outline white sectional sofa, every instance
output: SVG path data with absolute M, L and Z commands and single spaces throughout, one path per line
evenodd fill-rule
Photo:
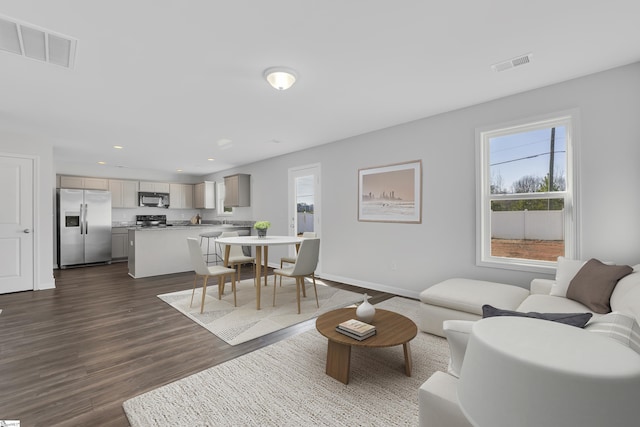
M 521 312 L 556 313 L 592 313 L 593 317 L 584 329 L 603 334 L 619 341 L 624 341 L 623 333 L 630 335 L 635 342 L 625 343 L 634 350 L 640 353 L 640 330 L 637 321 L 640 317 L 640 264 L 633 267 L 633 272 L 617 281 L 608 301 L 612 314 L 597 313 L 582 303 L 566 297 L 568 286 L 586 262 L 582 261 L 559 259 L 556 280 L 533 279 L 529 290 L 510 285 L 466 279 L 449 279 L 422 292 L 420 296 L 421 303 L 419 328 L 423 331 L 448 338 L 451 354 L 449 373 L 437 372 L 423 384 L 419 391 L 420 425 L 428 427 L 466 427 L 471 425 L 458 406 L 457 387 L 467 344 L 475 321 L 482 318 L 482 305 L 487 304 L 497 308 Z M 633 322 L 621 329 L 633 328 L 633 332 L 625 331 L 619 333 L 620 325 L 612 325 L 611 318 L 617 313 Z
M 444 320 L 478 320 L 482 318 L 482 306 L 488 304 L 497 308 L 522 312 L 571 313 L 593 312 L 595 318 L 600 315 L 579 302 L 565 297 L 569 284 L 586 261 L 567 260 L 561 257 L 558 261 L 558 268 L 555 280 L 535 279 L 531 282 L 529 290 L 512 285 L 461 278 L 448 279 L 427 289 L 420 294 L 420 317 L 418 326 L 420 330 L 439 336 L 445 336 L 442 327 Z M 633 273 L 619 281 L 610 298 L 611 311 L 629 311 L 635 318 L 640 318 L 640 277 L 637 273 L 640 269 L 640 264 L 633 267 Z M 627 294 L 632 291 L 633 298 L 628 298 Z

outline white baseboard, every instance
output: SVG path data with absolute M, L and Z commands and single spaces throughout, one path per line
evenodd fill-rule
M 40 290 L 55 289 L 55 279 L 53 278 L 52 277 L 51 281 L 46 282 L 42 282 L 36 285 L 37 286 L 33 289 L 36 290 Z

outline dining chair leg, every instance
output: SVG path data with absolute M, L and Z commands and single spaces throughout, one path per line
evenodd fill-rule
M 273 300 L 273 305 L 275 308 L 276 294 L 276 283 L 277 279 L 276 278 L 276 274 L 274 274 L 274 283 Z M 280 277 L 280 281 L 282 277 L 282 275 L 281 274 Z
M 305 278 L 303 277 L 300 278 L 301 284 L 303 297 L 307 298 L 306 297 L 306 289 Z
M 312 277 L 315 294 L 317 306 L 318 309 L 319 307 L 319 305 L 318 296 L 316 284 L 315 277 L 314 273 L 312 271 Z
M 200 313 L 202 314 L 204 309 L 205 300 L 208 277 L 209 276 L 205 275 L 203 277 L 203 285 L 202 296 L 201 309 Z
M 234 299 L 234 307 L 237 307 L 236 288 L 236 283 L 235 279 L 232 274 L 231 276 L 232 282 L 232 287 Z M 226 278 L 227 277 L 223 276 L 225 279 L 226 281 Z
M 281 259 L 280 265 L 280 269 L 284 268 L 283 267 L 283 262 Z M 282 274 L 280 277 L 280 286 L 282 286 Z
M 298 314 L 302 313 L 301 312 L 300 293 L 300 277 L 296 277 L 296 288 L 297 302 Z
M 223 293 L 223 287 L 225 282 L 224 278 L 225 279 L 224 275 L 219 275 L 218 278 L 218 297 L 220 301 Z
M 190 305 L 190 308 L 192 305 L 194 296 L 196 287 L 196 284 L 198 276 L 197 273 L 194 278 L 194 284 L 192 294 Z

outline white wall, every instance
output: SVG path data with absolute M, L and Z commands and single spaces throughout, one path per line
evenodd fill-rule
M 593 257 L 629 264 L 640 263 L 640 195 L 636 187 L 640 180 L 640 95 L 640 62 L 563 83 L 339 141 L 326 145 L 211 175 L 208 179 L 219 181 L 223 176 L 238 172 L 251 174 L 251 207 L 235 209 L 234 220 L 271 220 L 273 234 L 287 234 L 287 169 L 300 165 L 320 163 L 322 171 L 322 275 L 327 278 L 415 297 L 427 287 L 444 279 L 455 276 L 499 281 L 525 286 L 535 276 L 531 273 L 475 266 L 475 128 L 575 108 L 580 110 L 578 143 L 580 172 L 581 258 Z M 357 170 L 361 168 L 418 159 L 423 161 L 423 221 L 420 225 L 357 222 Z M 39 192 L 40 215 L 37 220 L 41 235 L 38 250 L 38 287 L 50 287 L 54 281 L 52 276 L 55 173 L 85 174 L 82 170 L 53 165 L 50 143 L 2 133 L 1 151 L 38 155 L 40 159 Z M 281 247 L 270 250 L 270 260 L 278 260 Z M 103 176 L 128 177 L 105 170 Z
M 36 200 L 34 226 L 35 272 L 34 278 L 36 289 L 47 289 L 55 287 L 55 280 L 53 276 L 54 225 L 55 219 L 54 205 L 55 195 L 55 174 L 53 166 L 53 154 L 51 145 L 44 141 L 8 133 L 0 133 L 0 152 L 11 153 L 32 156 L 36 158 Z
M 456 276 L 498 281 L 526 286 L 533 277 L 546 277 L 538 274 L 475 266 L 476 215 L 475 198 L 475 128 L 576 108 L 581 112 L 577 138 L 580 173 L 579 211 L 581 218 L 581 258 L 595 257 L 622 263 L 635 264 L 640 262 L 640 195 L 636 187 L 640 181 L 640 62 L 631 65 L 432 117 L 423 119 L 212 175 L 207 178 L 218 181 L 225 175 L 238 172 L 251 174 L 251 207 L 237 209 L 233 219 L 266 219 L 272 222 L 271 234 L 287 234 L 287 168 L 319 162 L 322 169 L 322 277 L 415 297 L 425 288 L 444 279 Z M 357 169 L 418 159 L 423 161 L 423 217 L 420 225 L 357 222 Z M 269 257 L 273 262 L 281 253 L 273 247 Z
M 168 173 L 146 169 L 141 169 L 123 168 L 106 165 L 91 165 L 67 162 L 56 160 L 55 165 L 56 174 L 61 175 L 66 175 L 85 176 L 106 178 L 164 182 L 175 183 L 197 183 L 202 181 L 197 176 L 179 173 Z

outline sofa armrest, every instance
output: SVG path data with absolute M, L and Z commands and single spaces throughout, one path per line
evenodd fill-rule
M 464 415 L 460 408 L 457 396 L 457 387 L 458 379 L 437 370 L 420 388 L 418 392 L 419 408 L 419 427 L 471 427 L 470 423 Z
M 458 378 L 459 378 L 468 341 L 471 334 L 473 325 L 476 321 L 451 320 L 443 321 L 443 331 L 448 343 L 450 351 L 450 358 L 448 368 L 448 373 Z
M 530 288 L 530 292 L 533 296 L 533 294 L 549 295 L 553 285 L 555 284 L 555 280 L 535 278 L 531 281 Z

